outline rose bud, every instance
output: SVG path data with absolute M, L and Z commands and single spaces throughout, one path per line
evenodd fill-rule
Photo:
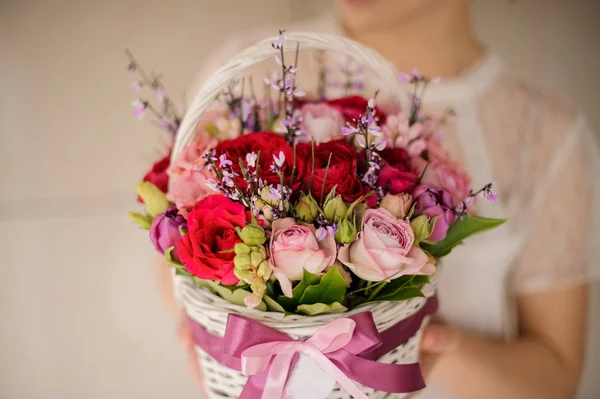
M 181 228 L 186 228 L 186 219 L 181 215 L 179 215 L 176 207 L 171 206 L 164 213 L 157 216 L 152 220 L 152 224 L 150 228 L 150 238 L 156 249 L 159 253 L 164 254 L 167 248 L 175 246 L 175 245 L 182 235 Z
M 337 195 L 335 198 L 331 199 L 325 203 L 324 208 L 324 213 L 327 220 L 337 223 L 343 218 L 348 209 L 341 196 Z
M 410 216 L 409 213 L 413 202 L 411 194 L 405 193 L 395 195 L 393 194 L 386 194 L 381 201 L 380 207 L 387 210 L 399 219 L 403 219 Z
M 299 200 L 295 207 L 296 216 L 301 220 L 308 223 L 312 223 L 319 215 L 319 211 L 318 206 L 314 198 L 310 195 L 303 195 Z
M 410 224 L 415 236 L 415 242 L 417 243 L 426 240 L 430 237 L 432 231 L 429 217 L 425 215 L 421 215 L 411 221 Z
M 151 216 L 155 216 L 165 212 L 165 211 L 169 205 L 169 203 L 164 193 L 156 186 L 153 183 L 146 181 L 140 183 L 135 187 L 135 191 L 144 203 L 148 212 Z
M 262 245 L 266 240 L 265 231 L 262 227 L 257 224 L 249 224 L 241 228 L 237 228 L 236 230 L 239 236 L 244 242 L 246 244 L 251 246 Z
M 337 225 L 338 229 L 335 235 L 336 241 L 342 244 L 348 244 L 353 242 L 356 238 L 357 234 L 357 230 L 355 224 L 347 219 L 342 219 Z

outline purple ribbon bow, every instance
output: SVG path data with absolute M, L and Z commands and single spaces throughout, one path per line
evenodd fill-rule
M 242 316 L 229 314 L 225 335 L 221 338 L 208 332 L 201 326 L 190 319 L 195 341 L 208 354 L 223 365 L 250 376 L 239 399 L 283 398 L 286 384 L 301 352 L 309 356 L 327 373 L 356 398 L 367 398 L 353 381 L 380 391 L 395 393 L 413 392 L 425 386 L 419 364 L 385 364 L 374 361 L 406 342 L 418 331 L 424 317 L 437 311 L 437 298 L 429 298 L 421 309 L 408 318 L 379 333 L 370 312 L 363 312 L 350 317 L 336 320 L 321 328 L 311 337 L 304 341 L 296 341 L 284 333 Z

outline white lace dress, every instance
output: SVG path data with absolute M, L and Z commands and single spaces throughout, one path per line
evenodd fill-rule
M 445 144 L 455 158 L 463 162 L 471 176 L 473 188 L 479 187 L 491 181 L 497 181 L 501 196 L 497 204 L 477 203 L 478 212 L 484 216 L 509 218 L 508 222 L 500 228 L 469 239 L 467 243 L 457 248 L 445 259 L 438 272 L 438 290 L 441 314 L 465 329 L 498 337 L 514 337 L 517 331 L 514 299 L 518 296 L 591 281 L 600 275 L 599 259 L 593 256 L 592 249 L 600 245 L 600 178 L 594 174 L 600 172 L 600 152 L 583 116 L 563 96 L 543 93 L 523 84 L 508 72 L 499 56 L 487 54 L 478 63 L 455 79 L 430 87 L 425 97 L 425 109 L 431 113 L 440 113 L 449 106 L 457 112 L 445 128 Z M 229 43 L 210 59 L 199 75 L 190 95 L 194 95 L 206 76 L 248 45 L 273 34 L 277 30 L 263 30 Z M 288 29 L 338 33 L 334 19 L 325 19 Z M 315 70 L 300 56 L 300 84 L 308 90 L 315 85 Z M 418 398 L 451 398 L 440 387 L 428 386 Z M 264 75 L 276 65 L 272 62 L 249 71 L 255 82 L 261 82 Z M 367 80 L 367 86 L 377 89 L 377 83 Z

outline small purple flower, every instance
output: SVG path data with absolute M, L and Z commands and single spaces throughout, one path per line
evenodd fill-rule
M 488 201 L 494 204 L 496 203 L 499 197 L 499 194 L 492 191 L 492 189 L 496 184 L 497 186 L 497 182 L 492 182 L 484 186 L 482 194 Z
M 327 229 L 322 226 L 316 230 L 316 238 L 320 241 L 326 238 L 327 236 Z
M 284 34 L 285 30 L 280 30 L 278 40 L 276 46 L 277 48 L 281 48 L 284 42 L 284 37 L 283 32 Z
M 374 109 L 376 105 L 376 100 L 373 96 L 372 98 L 370 98 L 368 102 L 368 106 L 370 109 Z
M 341 131 L 343 135 L 347 135 L 354 134 L 359 132 L 358 128 L 356 126 L 352 126 L 349 122 L 347 122 L 347 126 L 342 127 Z
M 212 190 L 216 192 L 222 191 L 220 189 L 220 188 L 219 184 L 213 179 L 209 179 L 206 181 L 206 185 Z
M 412 76 L 412 78 L 416 81 L 420 81 L 424 79 L 424 77 L 422 73 L 418 70 L 416 68 L 412 68 L 410 72 Z
M 167 248 L 174 246 L 181 237 L 181 233 L 180 229 L 187 229 L 187 223 L 184 217 L 178 214 L 177 208 L 172 206 L 167 209 L 163 214 L 158 215 L 153 219 L 150 231 L 150 238 L 156 249 L 159 253 L 164 254 Z
M 221 154 L 219 158 L 220 166 L 221 168 L 225 168 L 230 167 L 233 163 L 232 161 L 228 160 L 226 154 Z
M 380 140 L 379 142 L 375 143 L 374 148 L 379 151 L 383 151 L 386 147 L 387 145 L 387 141 L 385 140 Z
M 410 83 L 411 81 L 411 76 L 408 74 L 404 72 L 400 72 L 398 78 L 399 81 L 403 83 Z
M 142 119 L 147 108 L 148 104 L 147 102 L 140 100 L 134 100 L 132 103 L 133 109 L 133 113 L 137 118 Z
M 252 152 L 246 154 L 246 160 L 248 167 L 256 168 L 257 155 L 256 153 Z
M 274 161 L 276 165 L 280 168 L 282 168 L 285 162 L 285 155 L 283 151 L 280 151 L 278 156 L 274 154 L 273 155 Z
M 131 72 L 135 72 L 137 68 L 137 65 L 134 63 L 136 62 L 130 61 L 128 65 L 128 71 Z
M 282 200 L 282 195 L 281 191 L 277 189 L 272 186 L 270 186 L 270 192 L 265 196 L 270 200 L 275 201 L 279 201 Z

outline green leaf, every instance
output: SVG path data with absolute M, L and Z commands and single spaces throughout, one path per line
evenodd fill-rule
M 458 219 L 450 226 L 444 239 L 433 244 L 428 244 L 422 243 L 421 247 L 432 255 L 437 258 L 447 255 L 456 246 L 460 244 L 463 240 L 472 235 L 486 231 L 499 226 L 506 222 L 506 219 L 496 219 L 473 216 L 464 216 L 462 220 Z
M 299 304 L 314 304 L 319 303 L 330 304 L 336 302 L 342 303 L 344 300 L 348 284 L 341 275 L 339 269 L 336 267 L 332 267 L 321 279 L 318 284 L 307 287 L 300 299 Z
M 277 302 L 282 306 L 288 311 L 293 312 L 295 311 L 298 304 L 306 289 L 311 286 L 317 284 L 321 281 L 321 277 L 308 272 L 305 269 L 302 280 L 298 284 L 292 291 L 292 299 L 282 295 L 277 298 Z
M 328 194 L 325 199 L 323 203 L 326 203 L 334 199 L 336 195 L 336 191 L 337 185 L 335 185 Z
M 262 301 L 266 304 L 267 310 L 275 312 L 279 312 L 284 313 L 286 312 L 284 308 L 276 301 L 270 297 L 268 296 L 264 296 Z
M 174 267 L 176 276 L 177 275 L 188 276 L 188 277 L 192 275 L 187 271 L 187 270 L 184 265 L 177 261 L 173 259 L 171 254 L 174 249 L 174 247 L 170 247 L 165 250 L 165 258 L 170 265 Z
M 321 303 L 311 304 L 312 305 L 305 304 L 298 306 L 297 312 L 300 314 L 311 316 L 320 314 L 341 313 L 345 312 L 349 309 L 342 305 L 338 302 L 335 302 L 329 305 Z
M 147 214 L 133 212 L 129 212 L 128 214 L 129 218 L 133 220 L 137 225 L 143 229 L 148 230 L 150 230 L 153 218 L 151 215 Z
M 344 216 L 345 218 L 349 218 L 357 205 L 363 201 L 368 197 L 374 194 L 376 192 L 372 191 L 368 193 L 363 195 L 353 202 L 348 208 Z
M 419 287 L 429 282 L 429 277 L 425 275 L 405 275 L 391 281 L 373 298 L 369 299 L 369 301 L 400 301 L 409 299 L 415 297 L 424 297 Z
M 246 306 L 244 302 L 245 297 L 251 294 L 251 292 L 243 288 L 239 288 L 235 286 L 224 286 L 214 281 L 208 280 L 203 280 L 196 278 L 194 280 L 196 284 L 200 286 L 208 289 L 225 300 L 231 303 L 242 306 Z M 255 308 L 256 310 L 265 311 L 268 309 L 264 301 Z

